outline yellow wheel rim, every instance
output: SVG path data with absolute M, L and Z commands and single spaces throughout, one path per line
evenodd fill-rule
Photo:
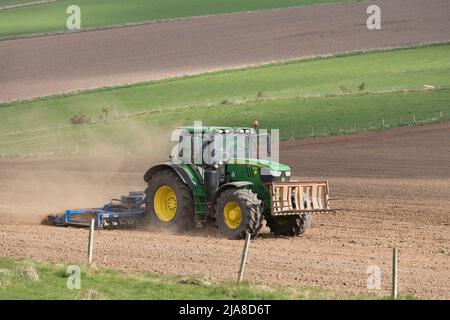
M 242 219 L 242 214 L 240 206 L 235 202 L 229 202 L 225 205 L 224 210 L 224 219 L 227 226 L 231 229 L 235 229 L 239 227 L 241 223 Z
M 161 221 L 165 222 L 169 222 L 175 217 L 177 208 L 177 200 L 176 195 L 174 191 L 171 187 L 167 186 L 161 186 L 156 192 L 154 198 L 154 209 L 156 214 Z

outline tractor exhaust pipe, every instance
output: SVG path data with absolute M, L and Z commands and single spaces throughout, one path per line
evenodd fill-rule
M 214 199 L 215 194 L 219 187 L 220 181 L 220 170 L 213 165 L 213 166 L 208 167 L 204 172 L 204 181 L 205 187 L 207 194 L 207 202 L 212 202 Z

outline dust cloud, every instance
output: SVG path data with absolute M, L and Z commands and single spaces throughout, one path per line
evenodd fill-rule
M 118 129 L 124 135 L 107 134 L 98 130 L 86 132 L 87 143 L 81 146 L 79 155 L 57 156 L 42 158 L 0 160 L 0 221 L 24 223 L 40 223 L 48 214 L 61 213 L 67 209 L 101 207 L 111 199 L 116 198 L 131 191 L 142 191 L 146 187 L 143 176 L 148 168 L 160 162 L 167 161 L 172 144 L 170 140 L 170 130 L 164 130 L 146 127 L 144 123 L 126 120 Z M 65 143 L 70 144 L 75 142 L 68 139 Z

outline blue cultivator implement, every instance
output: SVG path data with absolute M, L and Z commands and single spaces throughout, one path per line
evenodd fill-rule
M 55 226 L 89 226 L 92 219 L 95 219 L 96 227 L 108 229 L 117 228 L 124 228 L 135 227 L 139 225 L 143 222 L 145 214 L 145 207 L 143 206 L 145 202 L 145 192 L 131 192 L 126 196 L 121 196 L 121 199 L 112 199 L 110 203 L 106 204 L 103 208 L 98 208 L 75 210 L 67 210 L 64 215 L 48 215 L 48 223 Z

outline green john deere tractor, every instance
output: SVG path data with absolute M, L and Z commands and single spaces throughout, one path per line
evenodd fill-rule
M 294 236 L 304 233 L 310 224 L 312 213 L 329 212 L 328 201 L 328 181 L 291 181 L 291 169 L 286 165 L 280 163 L 248 156 L 250 152 L 249 142 L 251 136 L 261 140 L 263 136 L 258 134 L 256 128 L 203 127 L 199 128 L 181 128 L 180 142 L 171 154 L 171 161 L 154 166 L 146 172 L 144 178 L 148 185 L 146 192 L 146 215 L 151 224 L 181 231 L 197 227 L 202 227 L 205 223 L 214 222 L 222 233 L 232 239 L 243 239 L 248 231 L 253 237 L 258 234 L 265 220 L 268 228 L 277 235 Z M 195 152 L 187 152 L 195 149 L 194 141 L 200 138 L 199 150 L 202 155 L 211 145 L 220 146 L 230 135 L 242 142 L 246 156 L 239 158 L 224 151 L 220 161 L 206 161 L 202 156 L 200 161 L 194 161 Z M 217 145 L 218 137 L 224 137 Z M 213 155 L 218 151 L 211 147 Z M 270 140 L 270 136 L 266 134 L 264 138 Z M 268 154 L 272 150 L 268 147 Z

